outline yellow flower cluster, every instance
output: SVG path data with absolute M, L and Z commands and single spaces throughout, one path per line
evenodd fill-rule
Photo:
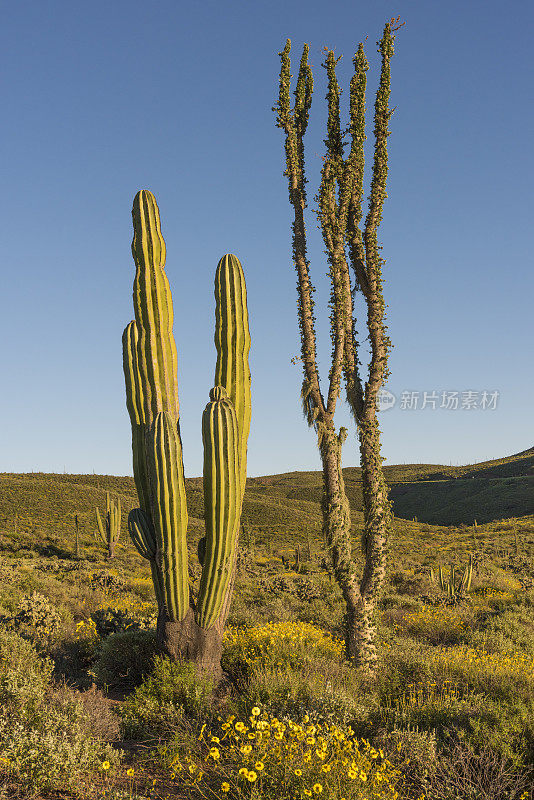
M 451 635 L 459 635 L 468 630 L 467 620 L 464 612 L 446 607 L 434 607 L 425 605 L 420 611 L 416 611 L 405 614 L 401 619 L 404 625 L 406 631 L 416 635 L 421 635 L 427 638 L 431 639 L 444 634 Z
M 289 720 L 286 724 L 266 714 L 266 719 L 257 719 L 261 714 L 259 707 L 253 707 L 248 726 L 231 715 L 221 726 L 222 733 L 220 737 L 208 732 L 209 746 L 204 761 L 217 766 L 225 749 L 230 762 L 226 764 L 224 777 L 231 779 L 238 791 L 240 779 L 252 784 L 259 782 L 264 789 L 273 792 L 289 786 L 301 796 L 310 797 L 346 784 L 346 777 L 362 800 L 397 800 L 398 796 L 395 786 L 401 773 L 386 759 L 382 750 L 373 748 L 367 740 L 355 738 L 349 726 L 349 738 L 334 725 L 311 725 L 304 727 Z M 189 755 L 185 759 L 190 764 L 185 768 L 178 754 L 170 763 L 173 776 L 182 771 L 185 777 L 195 776 L 194 782 L 199 782 L 204 773 Z M 228 779 L 220 784 L 221 792 L 226 793 L 232 788 Z M 198 738 L 204 741 L 204 724 Z M 310 718 L 306 715 L 303 722 L 308 723 Z M 229 774 L 234 766 L 235 775 Z
M 511 593 L 500 590 L 494 589 L 490 587 L 485 587 L 480 589 L 476 592 L 476 596 L 486 599 L 501 599 L 512 600 L 515 596 Z
M 75 640 L 78 641 L 82 639 L 91 641 L 98 638 L 98 634 L 96 630 L 96 626 L 94 621 L 91 617 L 86 621 L 83 620 L 77 623 L 76 627 L 76 631 Z
M 519 652 L 491 653 L 484 650 L 462 645 L 445 649 L 441 649 L 432 654 L 435 670 L 449 669 L 464 674 L 469 671 L 482 677 L 487 676 L 491 678 L 520 681 L 528 683 L 534 687 L 534 657 Z
M 274 623 L 270 622 L 265 625 L 252 628 L 236 629 L 229 627 L 225 630 L 223 637 L 223 645 L 227 647 L 231 646 L 237 650 L 242 658 L 250 665 L 262 663 L 264 656 L 272 656 L 273 650 L 290 651 L 296 654 L 304 653 L 312 647 L 315 653 L 322 651 L 324 655 L 340 658 L 344 650 L 344 642 L 334 638 L 311 624 L 300 622 L 294 622 Z M 283 666 L 280 660 L 276 666 Z

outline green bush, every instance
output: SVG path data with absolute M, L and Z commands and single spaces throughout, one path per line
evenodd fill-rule
M 101 638 L 105 638 L 112 634 L 127 631 L 125 630 L 135 631 L 153 626 L 157 621 L 157 612 L 147 617 L 141 618 L 123 609 L 116 609 L 109 607 L 107 608 L 100 608 L 94 611 L 91 616 L 95 624 L 96 631 Z
M 0 707 L 10 708 L 16 713 L 24 711 L 30 719 L 43 704 L 43 699 L 53 669 L 53 665 L 50 659 L 40 657 L 30 642 L 23 639 L 16 632 L 0 628 Z
M 400 769 L 402 774 L 402 783 L 398 788 L 402 796 L 417 798 L 424 794 L 427 798 L 429 784 L 435 773 L 438 753 L 436 736 L 435 731 L 421 731 L 416 728 L 403 730 L 395 728 L 393 730 L 378 737 L 374 746 L 381 745 L 388 753 L 388 757 L 396 768 Z
M 120 711 L 125 738 L 147 738 L 151 736 L 166 735 L 172 732 L 178 724 L 182 722 L 184 714 L 194 719 L 205 719 L 210 713 L 213 679 L 206 677 L 197 679 L 194 664 L 173 662 L 167 657 L 156 655 L 154 659 L 154 669 L 151 673 L 127 700 Z
M 54 663 L 54 671 L 57 676 L 63 676 L 67 681 L 72 681 L 80 688 L 88 688 L 94 680 L 88 673 L 102 653 L 102 640 L 98 637 L 80 637 L 78 638 L 66 638 L 59 642 L 49 651 Z
M 138 685 L 143 681 L 144 676 L 150 672 L 153 666 L 153 659 L 156 652 L 156 632 L 153 628 L 144 630 L 127 631 L 110 635 L 103 643 L 101 653 L 90 674 L 94 677 L 99 685 L 117 686 L 121 684 Z
M 2 711 L 0 718 L 0 757 L 8 762 L 20 786 L 35 791 L 60 788 L 66 785 L 73 789 L 83 774 L 93 770 L 103 759 L 117 765 L 121 757 L 111 746 L 88 736 L 84 729 L 86 721 L 83 703 L 77 699 L 56 697 L 50 679 L 53 666 L 49 658 L 42 659 L 31 644 L 12 631 L 0 631 L 0 704 Z

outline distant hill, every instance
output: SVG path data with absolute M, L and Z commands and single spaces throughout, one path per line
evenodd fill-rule
M 435 464 L 387 465 L 384 470 L 395 517 L 443 526 L 489 522 L 534 514 L 534 447 L 523 452 L 491 461 L 457 467 Z M 109 490 L 120 497 L 123 511 L 122 528 L 127 538 L 127 515 L 138 503 L 133 476 L 74 475 L 35 473 L 0 473 L 0 531 L 20 534 L 22 548 L 25 541 L 54 541 L 59 533 L 63 538 L 73 535 L 75 513 L 81 529 L 90 532 L 96 529 L 94 507 L 105 508 L 105 491 Z M 316 537 L 321 535 L 322 472 L 318 470 L 247 478 L 242 518 L 258 531 L 301 531 Z M 202 477 L 185 480 L 188 504 L 189 528 L 195 539 L 203 534 L 204 507 Z M 352 513 L 353 530 L 363 525 L 361 471 L 360 467 L 345 467 L 343 475 Z

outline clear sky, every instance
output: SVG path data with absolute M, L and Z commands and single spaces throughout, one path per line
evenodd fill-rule
M 532 446 L 532 265 L 533 104 L 532 99 L 534 7 L 531 1 L 341 0 L 332 5 L 319 0 L 125 1 L 20 0 L 3 4 L 0 34 L 2 191 L 1 202 L 2 282 L 0 323 L 2 364 L 0 471 L 132 474 L 131 431 L 125 400 L 121 335 L 133 315 L 132 201 L 139 188 L 151 189 L 160 208 L 174 308 L 182 439 L 186 478 L 202 475 L 201 418 L 214 377 L 214 275 L 219 258 L 229 252 L 239 256 L 246 278 L 251 335 L 252 417 L 248 448 L 248 476 L 321 468 L 315 433 L 306 426 L 301 409 L 302 364 L 290 360 L 301 353 L 291 227 L 293 219 L 285 170 L 284 132 L 275 126 L 281 50 L 291 38 L 291 103 L 304 43 L 308 43 L 315 85 L 309 124 L 304 140 L 308 202 L 306 221 L 322 393 L 327 396 L 330 354 L 328 261 L 315 213 L 327 120 L 325 45 L 343 57 L 337 66 L 343 128 L 347 127 L 352 58 L 363 40 L 368 61 L 366 169 L 363 212 L 366 216 L 374 144 L 373 115 L 381 59 L 376 46 L 387 20 L 398 15 L 407 23 L 396 34 L 391 81 L 388 194 L 380 230 L 388 333 L 393 343 L 387 388 L 396 397 L 394 406 L 379 413 L 385 464 L 412 462 L 466 464 L 514 453 Z M 343 466 L 359 466 L 357 433 L 342 392 L 334 421 L 350 430 L 343 451 Z M 360 294 L 355 308 L 360 341 L 367 335 L 364 300 Z M 458 392 L 458 408 L 442 407 L 443 393 Z M 415 409 L 402 399 L 419 392 Z M 367 349 L 360 354 L 367 374 Z

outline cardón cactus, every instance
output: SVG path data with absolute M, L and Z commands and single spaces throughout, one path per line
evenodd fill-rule
M 151 192 L 143 189 L 135 196 L 132 212 L 134 231 L 132 253 L 137 267 L 133 293 L 135 320 L 127 325 L 122 337 L 127 406 L 131 421 L 134 475 L 140 506 L 129 514 L 128 526 L 131 538 L 141 555 L 150 561 L 158 607 L 158 645 L 172 657 L 185 656 L 219 676 L 222 635 L 234 583 L 239 524 L 246 480 L 247 443 L 251 416 L 249 354 L 250 344 L 245 278 L 238 257 L 227 253 L 218 263 L 215 279 L 216 318 L 215 337 L 217 356 L 214 385 L 202 419 L 206 536 L 198 557 L 204 566 L 196 605 L 188 578 L 187 528 L 188 520 L 180 430 L 177 373 L 177 351 L 172 331 L 173 309 L 169 283 L 164 270 L 166 252 L 156 200 Z
M 110 493 L 106 491 L 106 512 L 103 524 L 98 507 L 95 508 L 97 527 L 101 538 L 107 550 L 107 556 L 109 559 L 115 556 L 115 548 L 120 536 L 121 514 L 121 508 L 120 499 L 110 501 Z

